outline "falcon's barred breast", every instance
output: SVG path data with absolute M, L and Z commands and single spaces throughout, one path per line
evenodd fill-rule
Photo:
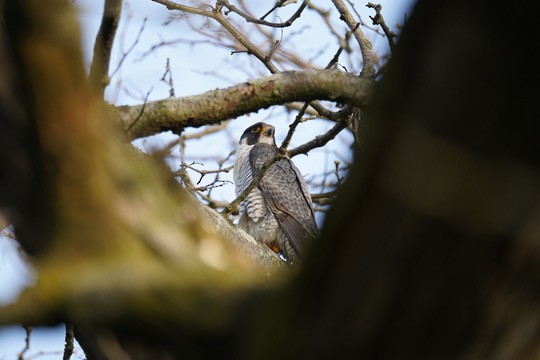
M 305 180 L 292 161 L 287 158 L 282 158 L 270 166 L 257 187 L 246 198 L 241 204 L 239 226 L 258 241 L 264 243 L 276 252 L 282 252 L 289 263 L 295 263 L 300 261 L 304 258 L 306 250 L 319 233 L 315 220 L 309 190 Z M 234 169 L 234 180 L 237 197 L 243 192 L 260 172 L 266 163 L 273 159 L 279 151 L 275 144 L 274 133 L 274 127 L 264 123 L 257 123 L 246 129 L 239 142 Z

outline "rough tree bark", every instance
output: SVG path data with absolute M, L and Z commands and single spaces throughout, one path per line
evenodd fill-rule
M 196 127 L 215 123 L 279 104 L 283 104 L 293 99 L 297 101 L 322 100 L 332 100 L 364 107 L 369 101 L 369 92 L 372 87 L 372 81 L 367 78 L 354 76 L 337 70 L 306 70 L 286 72 L 268 76 L 224 89 L 218 89 L 199 95 L 155 101 L 133 106 L 120 106 L 110 110 L 115 121 L 119 123 L 131 139 L 149 136 L 167 130 L 177 130 L 187 127 Z
M 120 349 L 133 358 L 304 358 L 483 358 L 498 359 L 531 358 L 540 352 L 540 295 L 538 289 L 540 269 L 540 151 L 535 93 L 538 82 L 538 54 L 524 51 L 535 37 L 532 4 L 520 7 L 520 26 L 501 28 L 507 17 L 507 6 L 487 1 L 419 2 L 405 27 L 391 63 L 368 109 L 369 121 L 355 165 L 325 223 L 320 243 L 300 274 L 287 283 L 251 275 L 254 263 L 244 261 L 194 214 L 186 196 L 167 183 L 157 165 L 140 165 L 120 150 L 120 141 L 104 118 L 99 101 L 85 88 L 81 60 L 58 45 L 64 43 L 63 26 L 52 27 L 49 20 L 64 12 L 63 1 L 51 1 L 45 13 L 39 0 L 5 3 L 10 50 L 19 57 L 1 65 L 13 67 L 11 88 L 1 81 L 2 109 L 2 175 L 1 204 L 17 227 L 22 246 L 33 251 L 39 274 L 38 284 L 12 306 L 0 310 L 0 323 L 26 322 L 36 324 L 73 321 L 87 333 L 96 335 L 108 359 Z M 217 258 L 205 259 L 199 250 L 203 247 L 219 249 Z M 54 31 L 48 38 L 34 38 L 36 29 Z M 10 23 L 13 14 L 33 25 Z

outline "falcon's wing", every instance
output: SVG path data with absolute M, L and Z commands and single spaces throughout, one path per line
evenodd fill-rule
M 310 196 L 306 182 L 296 167 L 290 159 L 280 159 L 269 168 L 259 184 L 259 188 L 266 202 L 290 241 L 292 246 L 300 258 L 304 257 L 306 247 L 318 236 L 319 232 L 314 217 Z M 252 149 L 250 153 L 250 160 L 253 176 L 256 177 L 263 165 L 274 157 L 279 150 L 274 146 L 258 142 Z

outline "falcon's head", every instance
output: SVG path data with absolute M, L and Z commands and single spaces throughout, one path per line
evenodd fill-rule
M 239 143 L 242 145 L 254 145 L 257 143 L 266 143 L 275 146 L 275 142 L 274 135 L 275 130 L 273 126 L 262 122 L 259 122 L 247 128 L 242 135 Z

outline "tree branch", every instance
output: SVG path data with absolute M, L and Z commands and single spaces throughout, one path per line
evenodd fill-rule
M 289 150 L 289 156 L 293 157 L 300 154 L 306 154 L 313 149 L 316 148 L 325 146 L 328 142 L 332 140 L 344 129 L 348 126 L 350 122 L 345 119 L 335 124 L 329 131 L 324 134 L 317 136 L 312 140 L 293 149 Z
M 72 324 L 66 324 L 68 323 L 65 324 L 66 328 L 65 341 L 63 357 L 62 360 L 70 360 L 74 350 L 74 329 Z
M 256 18 L 239 9 L 239 8 L 231 4 L 230 4 L 228 0 L 220 0 L 217 2 L 227 8 L 231 12 L 233 12 L 244 18 L 248 23 L 255 23 L 261 25 L 278 28 L 287 27 L 291 26 L 294 22 L 294 21 L 300 17 L 303 11 L 308 5 L 308 1 L 304 1 L 293 15 L 287 20 L 283 22 L 277 23 L 265 21 L 263 18 L 259 19 Z
M 365 7 L 372 8 L 376 11 L 375 16 L 369 16 L 372 20 L 373 25 L 380 25 L 382 29 L 388 40 L 389 46 L 392 52 L 394 48 L 394 39 L 397 35 L 393 32 L 390 29 L 386 23 L 383 16 L 381 12 L 382 8 L 381 4 L 374 4 L 370 2 Z
M 374 65 L 374 61 L 371 42 L 370 42 L 357 24 L 357 22 L 352 15 L 342 0 L 332 0 L 336 8 L 340 14 L 340 18 L 344 21 L 352 32 L 360 47 L 361 52 L 362 56 L 363 62 L 362 74 L 369 77 L 373 77 L 375 74 Z
M 193 7 L 175 3 L 167 0 L 150 0 L 152 1 L 160 4 L 166 6 L 168 10 L 176 10 L 183 11 L 189 13 L 206 17 L 213 18 L 213 12 L 204 10 Z
M 104 4 L 104 10 L 101 24 L 95 40 L 93 58 L 89 76 L 90 82 L 96 86 L 102 97 L 105 89 L 109 82 L 108 72 L 112 48 L 122 9 L 122 0 L 106 0 Z
M 157 3 L 164 5 L 170 10 L 178 10 L 211 18 L 218 22 L 225 30 L 244 46 L 249 54 L 252 54 L 260 60 L 267 68 L 271 73 L 275 73 L 279 72 L 275 66 L 259 48 L 249 41 L 249 39 L 226 19 L 221 12 L 221 8 L 225 5 L 219 4 L 211 11 L 207 11 L 175 3 L 165 0 L 151 0 Z
M 176 130 L 188 126 L 195 127 L 217 123 L 274 105 L 278 105 L 293 101 L 326 100 L 331 100 L 350 103 L 358 107 L 365 107 L 369 101 L 369 93 L 373 82 L 363 77 L 357 77 L 335 70 L 308 70 L 302 71 L 286 72 L 262 78 L 224 89 L 213 90 L 199 95 L 149 102 L 142 105 L 117 107 L 114 116 L 123 129 L 128 129 L 127 134 L 130 139 L 145 137 L 167 130 Z M 145 107 L 141 114 L 141 108 Z M 136 118 L 137 122 L 133 124 Z
M 238 251 L 244 254 L 258 265 L 258 269 L 262 275 L 270 276 L 280 269 L 285 267 L 286 264 L 268 247 L 258 242 L 245 232 L 237 227 L 234 226 L 217 211 L 203 204 L 194 197 L 191 193 L 193 203 L 205 220 L 212 224 L 218 233 L 222 235 L 224 239 L 233 244 Z

